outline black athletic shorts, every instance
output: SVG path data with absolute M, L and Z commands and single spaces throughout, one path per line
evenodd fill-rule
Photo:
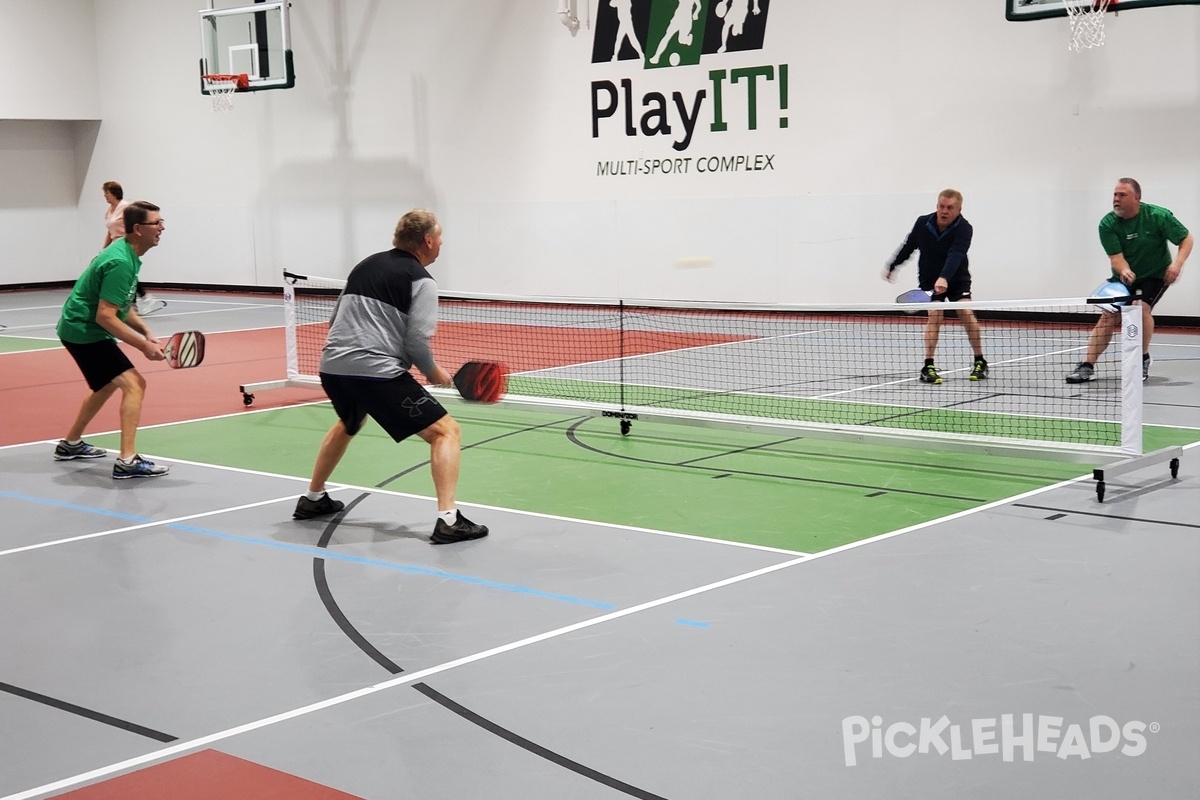
M 932 296 L 931 299 L 936 302 L 941 302 L 948 301 L 955 302 L 971 299 L 971 288 L 969 283 L 964 285 L 950 285 L 945 294 Z M 933 292 L 933 285 L 926 287 L 920 287 L 925 291 Z
M 60 340 L 77 364 L 89 386 L 94 392 L 105 388 L 114 378 L 135 367 L 113 339 L 107 339 L 99 342 L 82 344 Z
M 321 372 L 320 376 L 321 384 L 350 436 L 356 435 L 369 414 L 397 443 L 425 429 L 447 415 L 447 410 L 406 371 L 396 378 L 382 380 L 336 375 Z
M 1129 287 L 1130 292 L 1133 293 L 1139 290 L 1142 292 L 1142 301 L 1147 304 L 1152 308 L 1160 301 L 1168 288 L 1161 277 L 1155 278 L 1136 279 Z

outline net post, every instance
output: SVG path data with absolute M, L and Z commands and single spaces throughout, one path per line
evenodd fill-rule
M 1143 382 L 1142 351 L 1143 337 L 1141 304 L 1127 303 L 1121 306 L 1121 380 L 1122 392 L 1121 415 L 1121 451 L 1131 455 L 1141 455 L 1143 451 L 1142 433 L 1143 411 Z
M 286 374 L 289 381 L 297 379 L 299 375 L 299 366 L 297 336 L 297 320 L 295 310 L 295 292 L 294 287 L 290 280 L 285 276 L 283 283 L 285 326 L 286 358 Z
M 619 345 L 618 353 L 619 375 L 619 393 L 621 410 L 625 412 L 625 388 L 626 384 L 625 373 L 626 358 L 625 339 L 625 310 L 623 298 L 618 303 Z

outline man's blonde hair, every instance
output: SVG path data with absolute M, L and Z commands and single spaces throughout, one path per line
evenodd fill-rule
M 419 248 L 424 242 L 424 237 L 440 229 L 440 224 L 434 212 L 422 209 L 414 209 L 403 215 L 398 222 L 395 229 L 393 239 L 393 246 L 397 248 L 412 252 Z

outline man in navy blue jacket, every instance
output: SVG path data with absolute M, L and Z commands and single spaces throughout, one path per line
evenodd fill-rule
M 918 218 L 903 244 L 888 263 L 884 277 L 893 282 L 895 270 L 919 249 L 918 272 L 919 288 L 932 293 L 932 300 L 954 302 L 971 299 L 971 278 L 967 253 L 973 236 L 973 228 L 961 214 L 962 194 L 954 189 L 945 189 L 939 194 L 936 211 Z M 919 381 L 939 385 L 943 379 L 933 363 L 945 312 L 930 309 L 924 335 L 925 363 L 919 374 Z M 957 314 L 965 329 L 974 354 L 974 363 L 968 378 L 974 381 L 988 378 L 988 364 L 983 355 L 980 327 L 972 310 L 960 309 Z

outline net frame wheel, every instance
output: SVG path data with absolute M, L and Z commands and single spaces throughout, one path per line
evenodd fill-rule
M 248 407 L 252 405 L 255 399 L 255 395 L 253 393 L 243 392 L 242 395 L 243 404 Z
M 1179 470 L 1180 462 L 1179 458 L 1174 458 L 1169 462 L 1170 474 L 1173 479 L 1177 479 Z

